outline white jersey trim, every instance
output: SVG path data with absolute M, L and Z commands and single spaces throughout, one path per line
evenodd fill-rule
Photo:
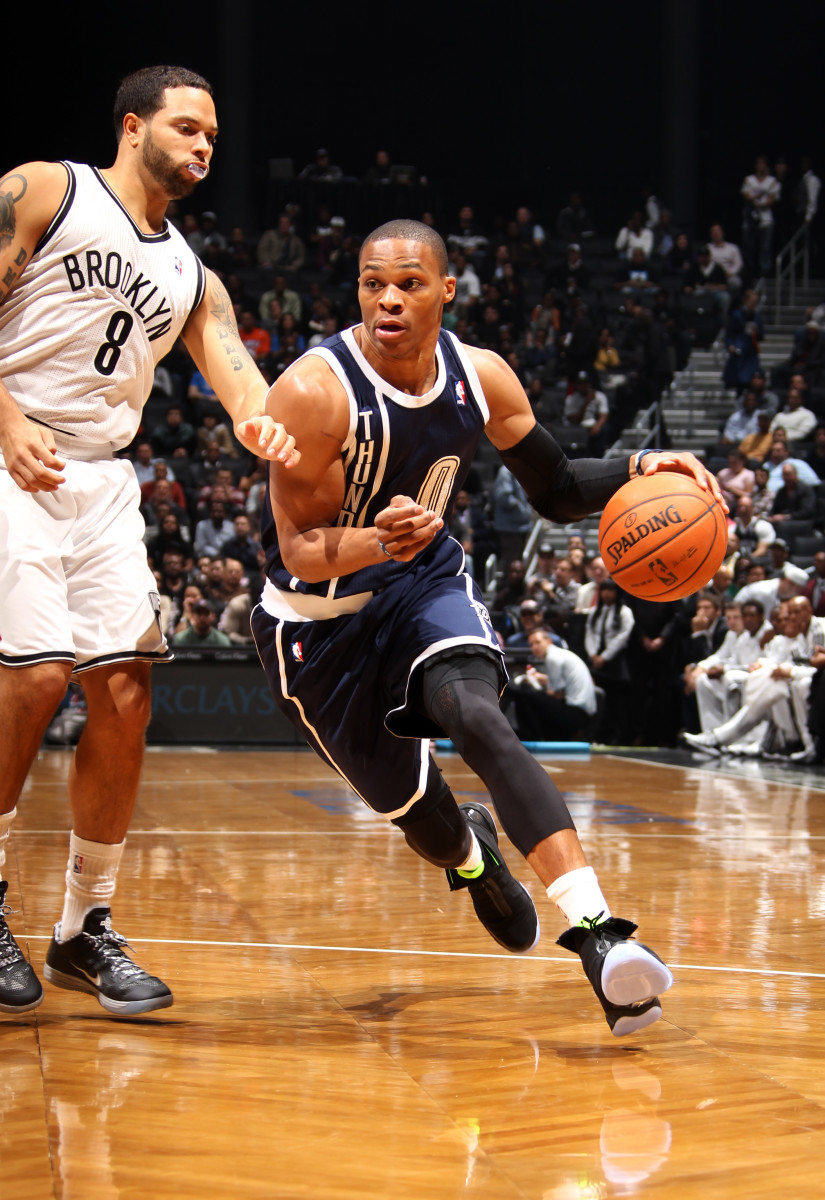
M 342 447 L 345 467 L 348 464 L 355 450 L 355 436 L 357 425 L 357 403 L 353 388 L 346 374 L 343 366 L 331 350 L 325 347 L 313 347 L 306 352 L 306 356 L 311 355 L 319 357 L 326 363 L 336 376 L 344 389 L 349 401 L 350 419 L 346 441 Z
M 382 447 L 374 482 L 370 495 L 363 507 L 356 523 L 358 527 L 364 527 L 367 509 L 383 484 L 390 447 L 391 436 L 389 412 L 383 394 L 376 388 L 376 401 L 379 407 L 382 424 Z
M 148 234 L 141 230 L 126 207 L 122 203 L 120 199 L 103 177 L 99 168 L 92 166 L 91 170 L 94 176 L 131 225 L 137 237 L 142 241 L 148 243 L 164 242 L 170 239 L 169 224 L 165 217 L 163 227 L 159 232 Z
M 408 708 L 410 683 L 417 668 L 434 656 L 446 650 L 465 647 L 469 645 L 480 645 L 496 653 L 503 662 L 504 653 L 479 612 L 480 604 L 474 599 L 472 579 L 463 569 L 456 574 L 464 576 L 465 587 L 469 603 L 476 613 L 483 636 L 462 636 L 442 639 L 429 645 L 411 664 L 407 677 L 404 700 L 402 704 L 388 713 L 385 723 L 393 716 L 402 712 Z M 396 734 L 395 736 L 404 737 L 408 735 Z
M 382 423 L 382 448 L 370 494 L 366 501 L 362 506 L 355 524 L 355 528 L 364 528 L 368 508 L 383 483 L 390 446 L 390 421 L 385 397 L 377 387 L 375 395 Z M 340 577 L 334 577 L 330 580 L 327 596 L 331 602 L 335 594 Z M 353 442 L 353 454 L 357 443 Z
M 310 732 L 321 753 L 361 800 L 373 811 L 375 811 L 337 763 L 321 739 L 316 728 L 312 725 L 298 697 L 289 691 L 286 674 L 283 642 L 284 628 L 283 622 L 279 620 L 276 636 L 276 646 L 278 662 L 280 690 L 283 696 L 294 703 L 301 721 Z M 429 766 L 429 753 L 430 741 L 426 738 L 420 742 L 419 753 L 419 771 L 418 788 L 404 806 L 392 813 L 380 814 L 390 820 L 405 814 L 422 796 L 426 788 Z
M 385 816 L 387 820 L 392 821 L 404 816 L 423 795 L 426 789 L 429 771 L 430 739 L 420 739 L 419 750 L 419 774 L 418 789 L 408 801 L 401 808 L 385 814 L 378 814 Z
M 355 359 L 358 366 L 377 390 L 389 399 L 403 407 L 413 409 L 427 406 L 439 398 L 443 391 L 446 369 L 440 344 L 437 344 L 435 354 L 437 369 L 435 382 L 432 388 L 422 396 L 412 396 L 396 389 L 379 375 L 370 364 L 359 347 L 354 335 L 354 329 L 360 327 L 352 327 L 343 331 L 341 335 L 343 340 Z
M 446 650 L 457 648 L 465 648 L 471 645 L 479 645 L 497 654 L 503 661 L 504 653 L 498 645 L 493 645 L 488 637 L 461 636 L 443 639 L 433 643 L 414 660 L 409 670 L 403 703 L 389 712 L 385 720 L 385 724 L 394 716 L 402 713 L 408 708 L 410 683 L 417 668 L 434 656 Z M 396 736 L 415 740 L 413 735 L 393 732 Z
M 325 596 L 319 596 L 307 593 L 285 592 L 274 585 L 271 580 L 266 579 L 260 602 L 262 608 L 272 617 L 277 620 L 295 622 L 319 621 L 357 613 L 374 597 L 372 592 L 358 593 L 332 601 Z

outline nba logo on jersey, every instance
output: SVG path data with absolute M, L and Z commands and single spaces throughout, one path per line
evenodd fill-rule
M 491 626 L 491 622 L 488 610 L 484 605 L 473 598 L 470 603 L 483 623 Z
M 174 268 L 176 272 L 181 277 L 183 273 L 183 266 L 182 262 L 180 258 L 176 256 L 174 262 Z
M 81 855 L 75 854 L 74 857 L 73 869 L 74 873 L 81 874 L 83 869 L 83 856 Z
M 302 644 L 301 642 L 294 642 L 292 645 L 292 653 L 295 660 L 302 663 L 304 661 L 303 657 Z
M 458 380 L 455 384 L 455 388 L 457 403 L 462 406 L 466 404 L 466 400 L 464 384 L 462 380 Z

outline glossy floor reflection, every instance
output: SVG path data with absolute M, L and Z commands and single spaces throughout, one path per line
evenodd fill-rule
M 475 922 L 466 894 L 450 895 L 442 875 L 411 855 L 400 835 L 373 816 L 309 753 L 151 751 L 115 904 L 115 926 L 131 938 L 138 957 L 172 986 L 177 1003 L 155 1017 L 113 1020 L 89 997 L 47 988 L 42 1008 L 16 1019 L 0 1016 L 0 1195 L 3 1199 L 238 1198 L 581 1200 L 618 1196 L 783 1198 L 819 1194 L 825 1143 L 824 916 L 825 793 L 816 774 L 779 778 L 609 757 L 545 763 L 566 796 L 614 912 L 640 921 L 640 935 L 669 961 L 677 978 L 658 1025 L 627 1041 L 612 1038 L 576 960 L 553 943 L 563 925 L 525 868 L 518 870 L 539 904 L 544 934 L 538 949 L 521 959 L 502 954 Z M 39 970 L 60 903 L 68 817 L 65 801 L 66 752 L 44 753 L 23 798 L 7 861 L 13 929 Z M 481 795 L 480 784 L 455 757 L 441 762 L 459 799 Z

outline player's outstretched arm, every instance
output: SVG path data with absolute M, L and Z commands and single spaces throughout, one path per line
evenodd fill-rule
M 56 163 L 27 163 L 10 172 L 0 180 L 0 305 L 11 295 L 37 244 L 58 211 L 68 186 L 68 175 L 65 167 Z M 55 454 L 56 447 L 51 430 L 26 419 L 4 384 L 0 381 L 0 445 L 6 466 L 15 482 L 24 492 L 53 491 L 65 480 L 61 473 L 64 464 Z
M 620 486 L 628 481 L 630 468 L 627 459 L 569 459 L 549 432 L 537 423 L 523 388 L 509 366 L 497 355 L 489 351 L 466 347 L 478 372 L 490 413 L 485 431 L 505 464 L 524 488 L 533 507 L 545 518 L 561 522 L 575 520 L 600 510 Z
M 322 358 L 310 354 L 290 367 L 273 386 L 267 399 L 267 414 L 292 430 L 301 448 L 301 460 L 288 474 L 275 462 L 270 472 L 270 494 L 282 558 L 293 575 L 307 582 L 320 582 L 388 560 L 408 561 L 431 541 L 443 523 L 436 514 L 423 509 L 408 497 L 394 497 L 390 505 L 377 515 L 375 526 L 358 528 L 336 525 L 345 501 L 345 476 L 341 451 L 349 438 L 350 412 L 346 392 Z
M 547 519 L 566 522 L 600 511 L 617 489 L 636 475 L 636 453 L 608 460 L 588 458 L 570 460 L 549 432 L 537 424 L 528 400 L 515 374 L 499 356 L 491 352 L 467 347 L 477 369 L 490 411 L 486 432 L 505 464 L 523 486 L 533 507 Z M 679 471 L 693 476 L 699 484 L 723 503 L 717 482 L 691 453 L 677 454 L 650 451 L 643 459 L 644 473 L 665 470 Z
M 293 435 L 264 411 L 268 385 L 240 338 L 230 298 L 222 284 L 213 272 L 207 270 L 205 294 L 200 304 L 188 321 L 182 336 L 187 348 L 199 369 L 217 395 L 233 422 L 235 434 L 244 447 L 258 456 L 282 463 L 289 469 L 301 459 Z

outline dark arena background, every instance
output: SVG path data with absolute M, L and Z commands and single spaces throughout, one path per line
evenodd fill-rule
M 47 986 L 43 1005 L 19 1016 L 0 1013 L 0 1200 L 459 1200 L 779 1200 L 820 1194 L 824 1149 L 825 693 L 818 647 L 825 640 L 825 220 L 804 172 L 822 179 L 822 13 L 797 1 L 774 7 L 705 0 L 393 6 L 205 4 L 134 9 L 99 5 L 5 14 L 3 171 L 39 158 L 110 165 L 115 155 L 110 112 L 119 79 L 138 67 L 167 61 L 199 71 L 213 84 L 220 131 L 209 179 L 171 214 L 227 285 L 260 366 L 274 380 L 315 337 L 357 322 L 356 259 L 363 235 L 390 217 L 427 218 L 447 240 L 461 288 L 444 323 L 466 342 L 498 351 L 517 372 L 537 416 L 572 457 L 627 457 L 646 447 L 690 451 L 760 502 L 758 534 L 730 492 L 732 538 L 724 565 L 700 595 L 664 605 L 618 597 L 616 622 L 599 621 L 598 518 L 552 527 L 530 512 L 517 530 L 502 517 L 499 456 L 482 444 L 454 523 L 505 649 L 511 682 L 502 701 L 508 719 L 562 793 L 615 916 L 632 918 L 675 974 L 658 1023 L 628 1038 L 613 1038 L 577 960 L 555 942 L 566 922 L 503 832 L 500 847 L 538 907 L 544 938 L 526 955 L 509 955 L 483 932 L 467 896 L 409 849 L 399 830 L 374 814 L 277 711 L 249 635 L 248 616 L 263 580 L 236 527 L 202 558 L 193 551 L 215 488 L 226 483 L 229 518 L 246 515 L 257 539 L 263 480 L 227 437 L 210 461 L 216 404 L 198 389 L 191 360 L 177 350 L 162 364 L 130 457 L 146 474 L 147 539 L 170 639 L 189 627 L 180 579 L 202 588 L 222 644 L 182 643 L 173 664 L 155 667 L 146 763 L 116 893 L 117 922 L 130 931 L 134 957 L 170 983 L 175 1007 L 140 1017 L 111 1017 L 91 997 Z M 40 976 L 63 890 L 70 763 L 86 717 L 82 689 L 74 684 L 53 720 L 23 791 L 6 853 L 10 930 Z M 712 685 L 755 599 L 764 607 L 760 652 L 812 678 L 801 704 L 791 694 L 727 734 L 748 703 L 746 666 L 734 690 Z M 527 639 L 538 628 L 578 656 L 595 684 L 593 708 L 565 722 L 529 680 L 544 661 Z M 780 184 L 767 243 L 741 191 L 759 155 Z M 150 488 L 171 469 L 182 489 L 178 575 Z M 445 739 L 432 750 L 458 802 L 491 803 L 482 783 Z M 715 224 L 744 258 L 713 290 L 699 273 Z M 259 239 L 285 220 L 304 257 L 260 258 Z M 169 407 L 181 407 L 192 447 L 176 459 L 164 424 Z M 761 428 L 759 415 L 781 434 L 731 464 L 728 452 Z M 615 243 L 629 224 L 650 243 L 635 265 Z M 260 307 L 277 274 L 296 297 Z M 799 433 L 797 390 L 815 422 Z M 622 625 L 612 667 L 599 661 Z M 783 465 L 790 457 L 800 482 L 788 490 Z M 767 498 L 756 468 L 770 466 Z

